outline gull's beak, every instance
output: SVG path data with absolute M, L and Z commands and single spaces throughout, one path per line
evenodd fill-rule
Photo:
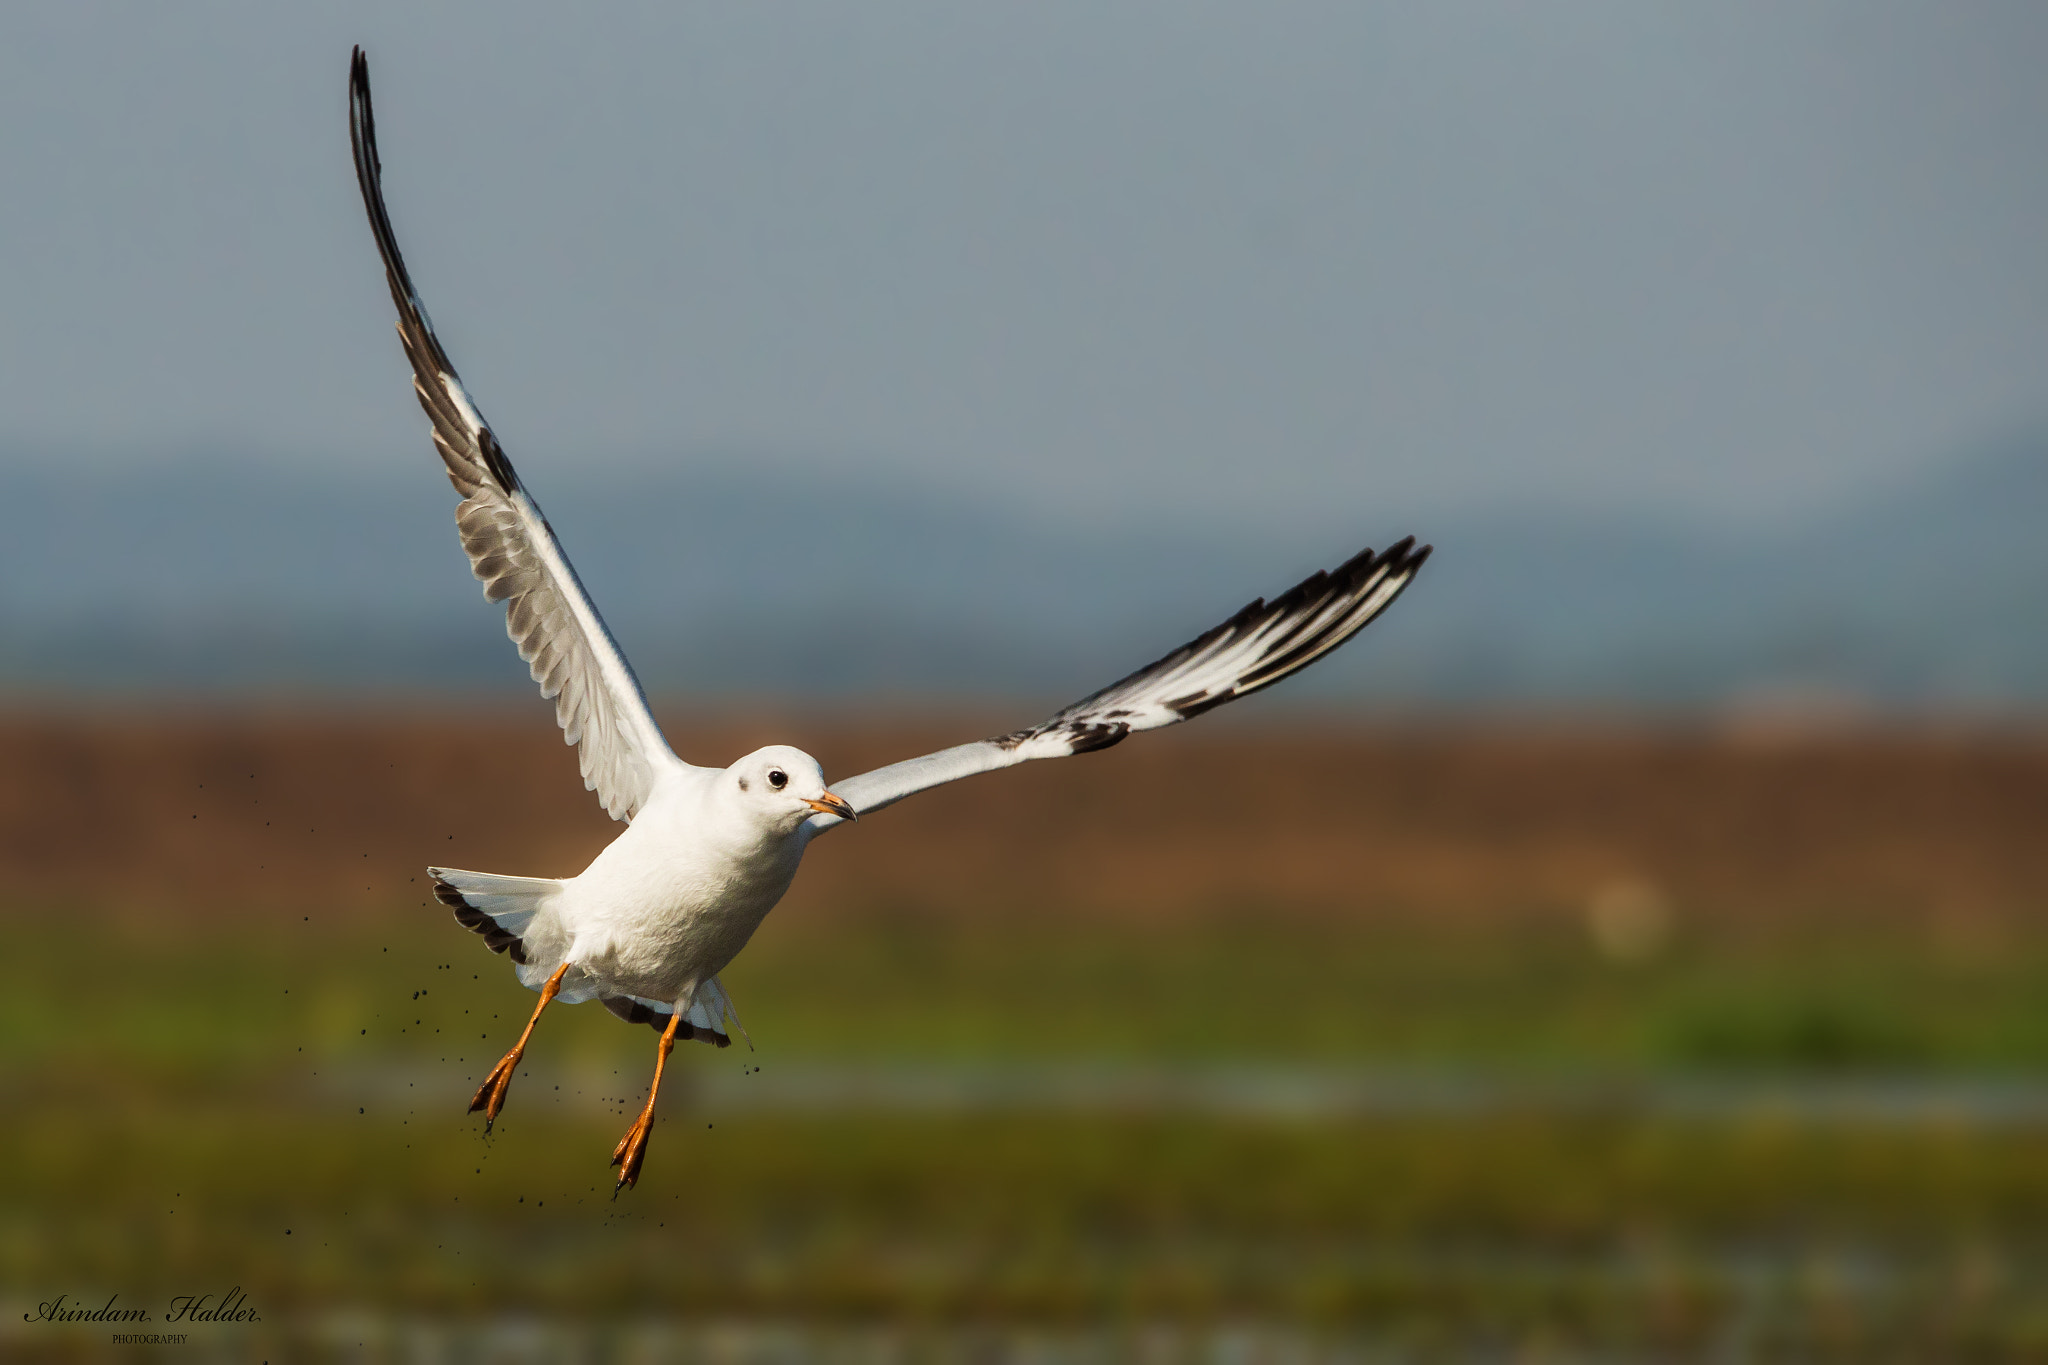
M 827 791 L 818 799 L 805 798 L 805 803 L 818 812 L 834 815 L 849 821 L 857 821 L 858 815 L 852 805 L 834 793 Z

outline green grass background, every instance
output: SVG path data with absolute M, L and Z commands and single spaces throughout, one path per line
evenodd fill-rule
M 236 1359 L 395 1351 L 392 1323 L 796 1322 L 820 1331 L 1140 1331 L 1147 1324 L 1283 1323 L 1315 1342 L 1371 1341 L 1418 1358 L 1604 1352 L 1658 1359 L 2048 1359 L 2048 1122 L 2028 1107 L 2048 1066 L 2048 941 L 2018 931 L 1963 952 L 1898 925 L 1852 933 L 1811 925 L 1718 934 L 1697 917 L 1651 962 L 1606 961 L 1575 924 L 1528 915 L 1496 923 L 1361 922 L 1246 911 L 1185 920 L 868 914 L 771 922 L 726 977 L 760 1050 L 679 1047 L 640 1186 L 613 1202 L 607 1158 L 647 1083 L 656 1035 L 585 1006 L 549 1010 L 494 1135 L 462 1110 L 533 1004 L 504 963 L 436 912 L 366 920 L 306 908 L 210 924 L 40 903 L 8 908 L 11 977 L 0 997 L 0 1281 L 8 1291 L 0 1354 L 81 1359 L 108 1349 L 104 1330 L 19 1322 L 43 1298 L 148 1304 L 241 1286 L 263 1323 L 199 1330 L 195 1345 Z M 1438 1079 L 1454 1101 L 1358 1112 L 1047 1101 L 1029 1086 L 1003 1101 L 1002 1077 L 1222 1075 Z M 709 1104 L 707 1093 L 834 1074 L 995 1078 L 992 1102 Z M 1862 1083 L 1937 1096 L 1873 1117 L 1770 1104 Z M 1687 1107 L 1653 1102 L 1674 1084 L 1723 1099 Z M 1950 1091 L 2012 1098 L 2014 1107 L 1939 1103 Z

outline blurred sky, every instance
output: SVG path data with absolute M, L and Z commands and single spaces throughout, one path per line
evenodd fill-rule
M 370 49 L 390 202 L 416 277 L 459 366 L 528 476 L 648 458 L 871 470 L 1084 519 L 1236 513 L 1273 526 L 1531 500 L 1768 518 L 1855 498 L 2048 417 L 2048 6 L 2017 4 L 1100 5 L 487 5 L 14 5 L 0 27 L 0 459 L 170 462 L 205 448 L 344 464 L 430 459 L 350 171 L 344 114 L 349 44 Z

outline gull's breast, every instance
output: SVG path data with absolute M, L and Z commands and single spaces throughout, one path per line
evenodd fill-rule
M 740 846 L 684 828 L 663 828 L 644 813 L 581 874 L 565 885 L 563 919 L 572 936 L 571 958 L 614 991 L 661 1000 L 677 999 L 687 982 L 707 980 L 731 961 L 790 885 L 801 857 L 801 843 L 782 840 L 784 846 Z

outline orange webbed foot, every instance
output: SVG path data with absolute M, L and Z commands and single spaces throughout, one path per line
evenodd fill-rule
M 653 1112 L 650 1104 L 636 1120 L 619 1142 L 612 1156 L 610 1164 L 621 1167 L 614 1193 L 615 1199 L 619 1191 L 636 1184 L 653 1124 Z
M 486 1133 L 490 1132 L 496 1118 L 503 1107 L 510 1083 L 524 1050 L 516 1048 L 500 1061 L 479 1088 L 468 1107 L 468 1112 L 486 1111 Z

